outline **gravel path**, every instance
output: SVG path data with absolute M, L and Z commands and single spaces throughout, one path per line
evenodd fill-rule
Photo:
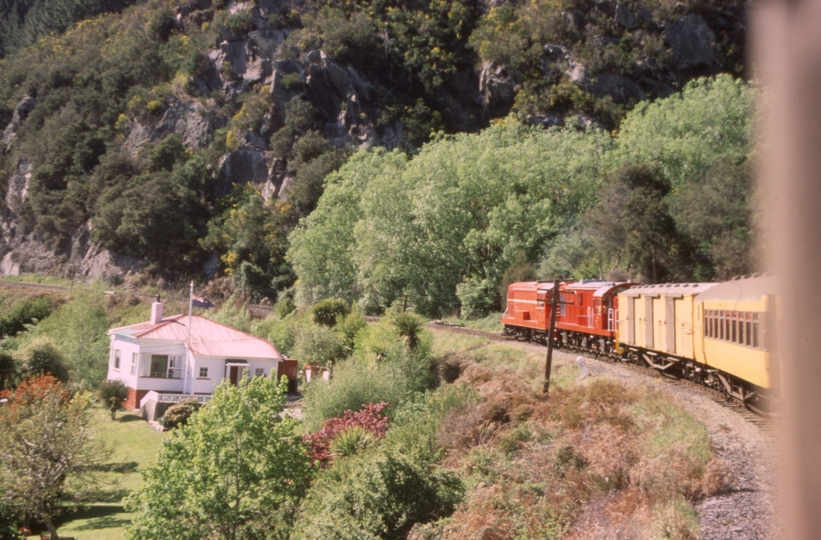
M 593 376 L 609 376 L 630 385 L 639 385 L 663 391 L 675 397 L 688 412 L 705 424 L 711 436 L 715 454 L 727 464 L 733 476 L 730 491 L 701 501 L 697 506 L 703 540 L 775 540 L 779 529 L 774 506 L 775 493 L 772 426 L 761 427 L 751 422 L 748 417 L 717 402 L 708 395 L 660 376 L 645 374 L 621 365 L 586 357 L 586 363 Z M 573 363 L 578 354 L 554 351 L 554 365 Z M 518 344 L 524 347 L 543 347 L 527 344 Z

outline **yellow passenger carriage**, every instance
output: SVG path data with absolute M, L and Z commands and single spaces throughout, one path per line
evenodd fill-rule
M 712 375 L 722 390 L 752 407 L 763 410 L 769 409 L 770 391 L 775 385 L 776 371 L 773 355 L 775 335 L 771 329 L 775 312 L 774 277 L 754 275 L 721 283 L 696 297 L 696 325 L 699 331 L 695 335 L 696 361 L 705 366 L 707 373 Z

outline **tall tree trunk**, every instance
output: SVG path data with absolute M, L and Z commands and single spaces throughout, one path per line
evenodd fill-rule
M 42 517 L 44 523 L 49 531 L 51 540 L 58 540 L 59 538 L 58 532 L 48 512 L 45 508 L 41 501 L 40 506 L 40 513 Z

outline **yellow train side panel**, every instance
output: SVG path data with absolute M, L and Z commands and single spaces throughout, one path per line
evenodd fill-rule
M 708 365 L 715 368 L 745 380 L 762 388 L 771 388 L 771 376 L 768 368 L 769 356 L 769 351 L 739 345 L 732 343 L 708 338 L 704 338 L 704 345 L 705 355 Z
M 692 346 L 694 350 L 693 355 L 696 361 L 702 364 L 706 364 L 704 346 L 704 307 L 702 302 L 694 302 L 693 309 L 693 316 L 694 322 Z
M 645 326 L 646 324 L 645 318 L 646 308 L 646 304 L 644 295 L 634 297 L 633 301 L 635 305 L 634 309 L 635 341 L 636 346 L 641 347 L 647 347 L 646 330 Z
M 766 297 L 759 301 L 701 301 L 697 307 L 697 313 L 699 332 L 698 342 L 700 346 L 700 353 L 696 356 L 700 362 L 745 380 L 762 388 L 772 388 L 771 356 L 766 338 L 765 321 L 767 316 L 768 302 Z M 739 311 L 759 313 L 759 328 L 761 345 L 757 348 L 703 336 L 705 310 Z
M 694 354 L 693 348 L 694 338 L 693 314 L 694 299 L 694 295 L 686 295 L 675 300 L 676 351 L 676 356 L 688 359 L 694 359 Z
M 666 299 L 663 294 L 652 299 L 653 331 L 653 345 L 652 349 L 662 352 L 667 352 L 667 337 L 665 331 Z

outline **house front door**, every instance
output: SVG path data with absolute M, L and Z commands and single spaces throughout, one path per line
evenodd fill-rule
M 231 383 L 235 386 L 239 386 L 239 381 L 242 379 L 245 368 L 243 366 L 231 365 L 229 368 L 229 379 Z

